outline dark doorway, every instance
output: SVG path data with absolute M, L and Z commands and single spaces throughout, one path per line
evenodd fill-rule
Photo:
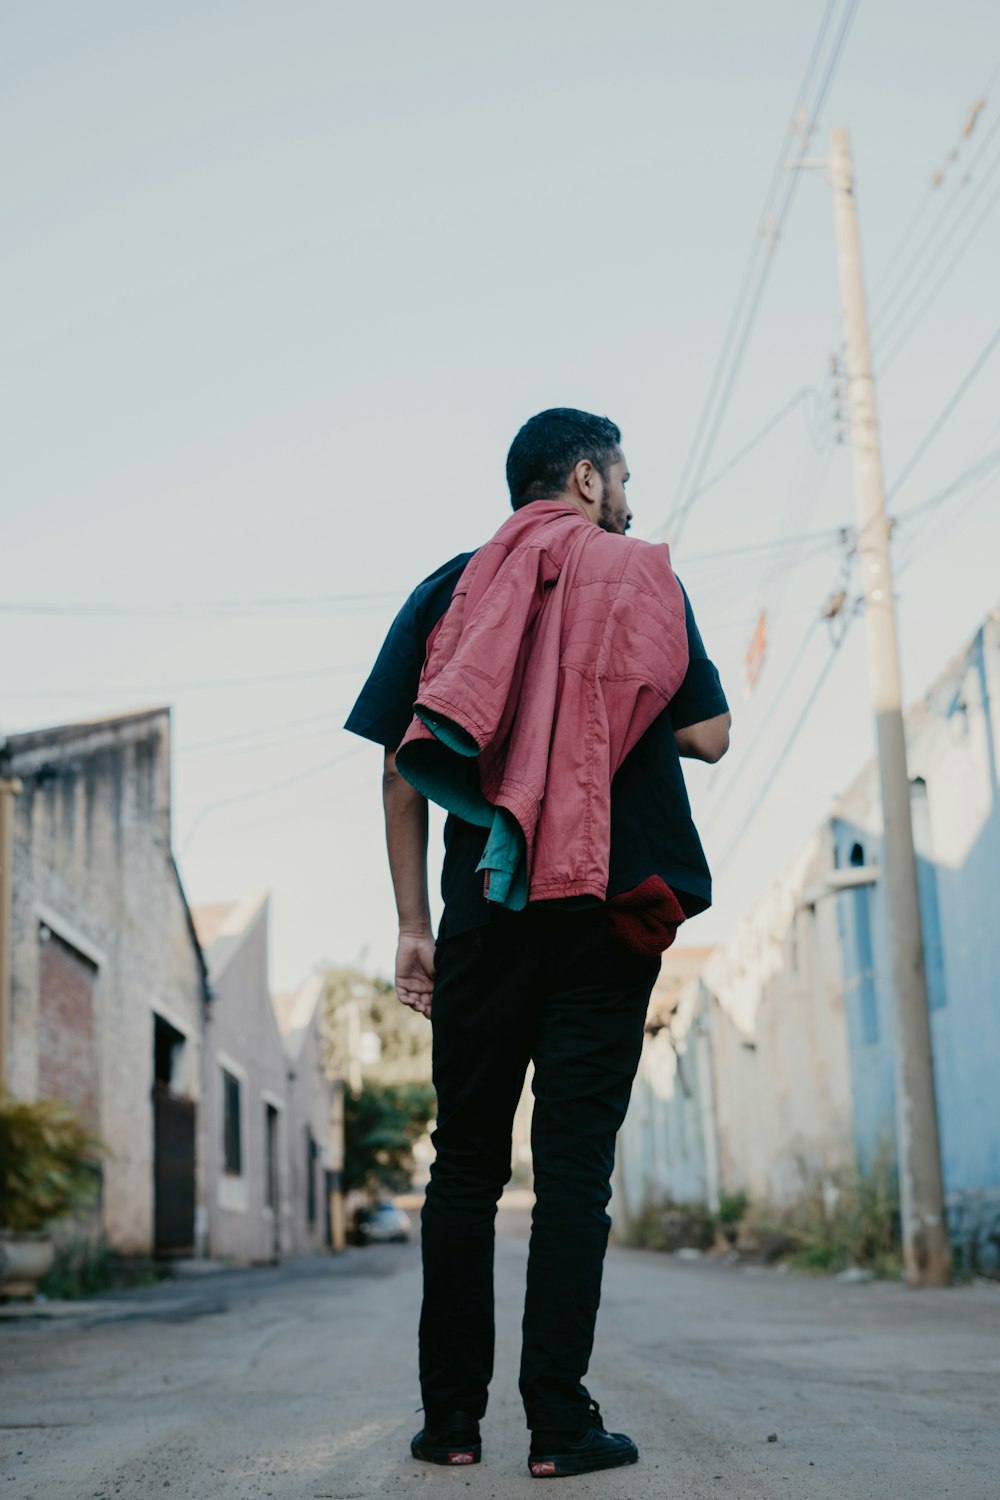
M 272 1211 L 272 1253 L 276 1261 L 280 1254 L 280 1194 L 278 1178 L 278 1109 L 270 1104 L 265 1104 L 265 1180 L 264 1184 L 265 1206 Z
M 196 1105 L 179 1088 L 186 1037 L 158 1014 L 154 1019 L 154 1076 L 153 1099 L 154 1127 L 154 1245 L 157 1255 L 180 1256 L 194 1254 L 196 1131 Z

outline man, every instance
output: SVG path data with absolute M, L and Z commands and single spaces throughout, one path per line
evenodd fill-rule
M 511 1124 L 529 1063 L 534 1062 L 532 1144 L 535 1192 L 524 1317 L 520 1386 L 530 1433 L 529 1468 L 534 1477 L 557 1477 L 636 1462 L 637 1447 L 625 1434 L 605 1432 L 599 1409 L 582 1383 L 591 1355 L 610 1220 L 607 1214 L 615 1139 L 625 1113 L 641 1049 L 646 1009 L 661 960 L 615 942 L 609 916 L 611 899 L 655 878 L 676 898 L 682 916 L 692 916 L 710 905 L 710 875 L 690 813 L 679 756 L 716 762 L 728 749 L 730 717 L 717 672 L 707 657 L 685 594 L 688 667 L 680 686 L 622 763 L 611 785 L 607 903 L 560 909 L 548 902 L 513 911 L 485 899 L 481 865 L 488 831 L 451 815 L 445 828 L 444 913 L 435 945 L 427 897 L 427 802 L 396 770 L 395 753 L 411 724 L 428 643 L 474 553 L 445 564 L 416 588 L 398 615 L 346 727 L 385 746 L 383 793 L 389 860 L 399 917 L 396 986 L 400 1000 L 433 1019 L 433 1077 L 438 1099 L 435 1159 L 422 1216 L 424 1295 L 420 1325 L 420 1374 L 426 1425 L 411 1443 L 414 1456 L 440 1463 L 476 1463 L 494 1357 L 493 1257 L 495 1207 L 511 1170 Z M 624 491 L 629 477 L 618 428 L 610 420 L 571 409 L 551 409 L 532 418 L 515 437 L 506 464 L 513 511 L 540 501 L 560 503 L 609 534 L 624 538 L 632 518 Z

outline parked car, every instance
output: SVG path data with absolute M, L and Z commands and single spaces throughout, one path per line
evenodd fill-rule
M 362 1210 L 357 1214 L 355 1221 L 355 1230 L 359 1244 L 394 1242 L 401 1243 L 408 1241 L 410 1237 L 411 1221 L 407 1213 L 386 1201 L 370 1209 Z

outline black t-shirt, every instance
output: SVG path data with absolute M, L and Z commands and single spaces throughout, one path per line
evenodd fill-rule
M 672 888 L 688 917 L 706 909 L 711 903 L 711 874 L 693 821 L 674 731 L 725 713 L 728 707 L 716 667 L 708 658 L 685 591 L 689 667 L 679 690 L 625 759 L 613 781 L 611 795 L 611 841 L 608 896 L 631 889 L 656 873 Z M 346 722 L 346 729 L 395 751 L 411 723 L 429 635 L 447 609 L 459 578 L 474 553 L 463 553 L 437 569 L 412 592 L 395 619 L 372 670 Z M 445 908 L 440 935 L 452 936 L 497 921 L 516 921 L 519 915 L 484 900 L 483 874 L 477 871 L 489 831 L 449 815 L 446 823 L 442 892 Z

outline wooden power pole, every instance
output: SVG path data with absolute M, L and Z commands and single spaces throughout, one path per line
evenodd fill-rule
M 884 837 L 884 872 L 888 901 L 894 1017 L 897 1138 L 906 1280 L 913 1286 L 939 1286 L 951 1283 L 951 1259 L 945 1216 L 930 1027 L 907 766 L 895 613 L 878 425 L 875 405 L 851 155 L 847 129 L 833 129 L 830 168 L 834 199 L 854 477 L 859 516 L 858 550 L 862 575 L 870 679 L 876 723 Z

